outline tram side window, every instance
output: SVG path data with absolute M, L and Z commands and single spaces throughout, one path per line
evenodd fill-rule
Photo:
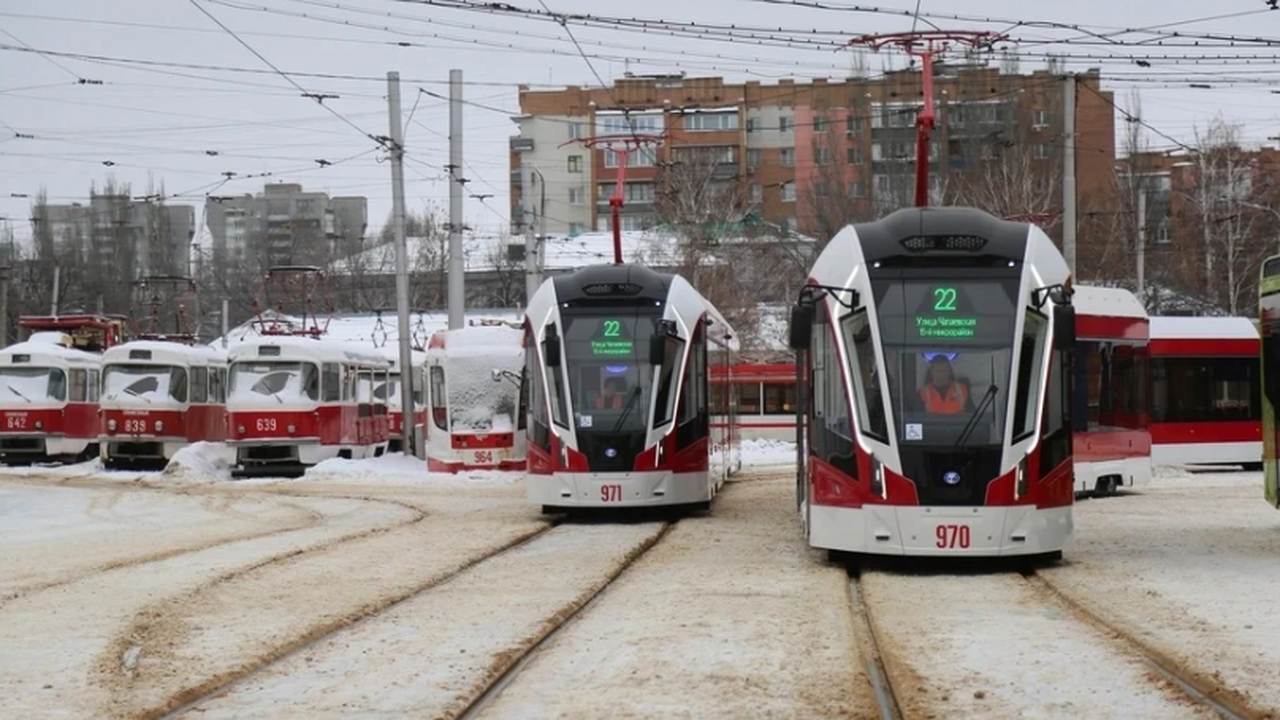
M 1179 358 L 1157 359 L 1152 362 L 1153 384 L 1152 418 L 1154 422 L 1249 421 L 1259 420 L 1261 416 L 1257 373 L 1259 364 L 1252 358 L 1232 357 L 1228 358 Z
M 87 393 L 89 402 L 98 402 L 100 395 L 100 371 L 91 369 L 88 373 L 88 382 Z
M 444 368 L 439 366 L 431 366 L 430 371 L 430 397 L 432 409 L 433 422 L 438 429 L 447 430 L 447 422 L 448 418 Z
M 67 377 L 63 370 L 56 368 L 49 369 L 47 394 L 49 398 L 59 401 L 66 401 L 67 397 Z
M 187 402 L 188 390 L 188 381 L 187 372 L 184 368 L 174 367 L 170 370 L 169 379 L 169 393 L 172 398 L 179 402 Z
M 1049 381 L 1046 396 L 1046 409 L 1044 441 L 1042 447 L 1040 470 L 1042 474 L 1053 470 L 1071 457 L 1072 435 L 1069 421 L 1070 355 L 1062 350 L 1054 350 L 1051 356 Z
M 549 412 L 547 408 L 545 387 L 530 332 L 526 330 L 526 361 L 523 373 L 523 395 L 527 397 L 528 411 L 531 421 L 529 442 L 547 452 L 551 451 L 551 438 Z
M 846 317 L 844 321 L 845 330 L 850 341 L 852 371 L 851 375 L 855 385 L 855 401 L 863 434 L 885 441 L 888 437 L 886 415 L 874 345 L 866 310 L 862 309 Z M 837 351 L 833 343 L 832 352 Z
M 225 369 L 220 367 L 210 367 L 208 371 L 209 388 L 208 389 L 208 399 L 210 403 L 221 404 L 225 403 Z
M 204 403 L 208 400 L 209 384 L 209 369 L 204 367 L 193 367 L 191 370 L 191 394 L 189 402 L 194 403 Z
M 654 427 L 660 427 L 671 421 L 676 403 L 677 376 L 676 372 L 683 356 L 684 341 L 678 338 L 666 337 L 665 341 L 663 362 L 658 369 L 658 380 L 656 385 L 655 400 Z
M 554 423 L 562 427 L 568 427 L 567 390 L 564 378 L 565 367 L 563 361 L 559 367 L 547 367 L 546 372 L 549 382 L 549 389 L 552 402 L 552 419 Z M 548 336 L 559 336 L 555 323 L 548 325 L 546 332 Z
M 834 337 L 828 309 L 824 304 L 816 311 L 810 352 L 811 372 L 811 385 L 813 397 L 813 421 L 809 427 L 810 432 L 809 443 L 813 455 L 853 478 L 857 477 L 851 413 L 845 389 L 839 353 Z
M 741 413 L 754 415 L 761 414 L 762 410 L 762 388 L 761 383 L 755 382 L 739 384 L 739 410 Z
M 699 325 L 695 331 L 689 362 L 685 369 L 677 435 L 677 447 L 682 448 L 689 447 L 697 440 L 707 436 L 709 429 L 707 409 L 706 376 L 707 352 L 704 326 Z
M 82 369 L 73 369 L 69 371 L 70 379 L 70 402 L 86 402 L 87 398 L 87 371 Z
M 322 398 L 324 402 L 340 402 L 342 398 L 342 379 L 340 366 L 335 363 L 324 363 L 321 370 L 322 380 Z
M 764 383 L 763 413 L 767 415 L 780 414 L 790 414 L 795 412 L 796 387 L 794 383 Z
M 1017 442 L 1034 432 L 1041 380 L 1048 323 L 1046 316 L 1032 310 L 1027 310 L 1020 346 L 1013 426 L 1013 441 Z

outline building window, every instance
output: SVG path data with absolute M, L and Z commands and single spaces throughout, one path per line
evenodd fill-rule
M 885 162 L 904 161 L 911 158 L 911 149 L 907 143 L 903 142 L 872 143 L 872 160 L 875 162 Z
M 675 158 L 678 162 L 685 161 L 693 163 L 706 162 L 717 164 L 736 164 L 737 160 L 736 146 L 684 146 L 675 148 Z
M 757 183 L 750 184 L 751 202 L 754 203 L 761 203 L 763 200 L 763 186 Z
M 584 137 L 584 124 L 580 122 L 572 122 L 568 124 L 568 136 L 570 140 L 579 139 Z
M 581 187 L 570 187 L 568 190 L 568 202 L 572 205 L 579 205 L 583 203 L 585 193 Z
M 781 200 L 784 202 L 794 202 L 796 199 L 796 187 L 794 182 L 786 182 L 781 184 Z
M 781 151 L 780 164 L 784 167 L 795 167 L 795 152 L 794 148 L 783 148 Z
M 1166 245 L 1171 244 L 1170 223 L 1169 218 L 1165 217 L 1158 222 L 1155 233 L 1154 243 L 1158 245 Z
M 846 118 L 846 130 L 847 134 L 855 134 L 859 131 L 860 119 L 851 115 Z
M 651 147 L 640 147 L 630 154 L 627 163 L 628 167 L 653 167 L 656 163 L 656 158 L 655 149 Z M 604 167 L 609 168 L 614 168 L 618 167 L 618 153 L 604 149 Z
M 783 115 L 779 117 L 779 130 L 784 133 L 792 131 L 792 117 Z
M 620 115 L 597 115 L 596 126 L 598 135 L 604 135 L 657 134 L 661 132 L 661 117 L 655 114 L 645 115 L 633 115 L 628 116 Z
M 819 115 L 814 117 L 813 126 L 814 133 L 826 131 L 828 124 L 828 119 L 824 116 Z
M 725 131 L 739 129 L 739 115 L 735 112 L 720 112 L 718 113 L 696 113 L 683 115 L 683 126 L 686 131 Z
M 604 202 L 611 198 L 614 193 L 616 183 L 600 183 L 597 187 L 597 198 L 599 202 Z
M 1040 143 L 1035 146 L 1034 151 L 1034 155 L 1035 159 L 1042 160 L 1050 158 L 1052 154 L 1053 145 L 1046 143 Z
M 1033 112 L 1033 129 L 1041 129 L 1047 127 L 1049 123 L 1048 111 L 1044 109 L 1035 109 Z
M 582 173 L 582 156 L 578 155 L 573 155 L 568 157 L 567 162 L 567 171 L 570 173 Z
M 748 118 L 746 121 L 745 129 L 747 133 L 755 132 L 756 128 L 756 118 Z
M 849 193 L 851 197 L 861 198 L 865 196 L 865 189 L 862 182 L 859 180 L 855 180 L 849 183 Z
M 655 184 L 652 182 L 634 182 L 626 184 L 626 201 L 634 203 L 652 203 L 655 199 Z
M 862 148 L 859 146 L 852 146 L 847 149 L 847 163 L 850 165 L 861 165 L 863 162 L 863 157 Z
M 746 155 L 748 168 L 753 169 L 759 167 L 762 163 L 762 149 L 748 149 Z
M 814 160 L 816 165 L 828 165 L 831 161 L 831 154 L 829 149 L 825 147 L 814 147 Z

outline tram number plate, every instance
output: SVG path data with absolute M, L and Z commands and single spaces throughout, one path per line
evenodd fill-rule
M 491 450 L 474 451 L 474 465 L 490 465 L 494 464 L 494 452 Z
M 27 416 L 20 416 L 10 415 L 5 417 L 5 429 L 10 430 L 21 430 L 26 429 L 28 420 Z
M 606 484 L 600 486 L 601 498 L 601 502 L 621 502 L 623 499 L 623 489 L 621 484 Z
M 935 533 L 936 541 L 935 546 L 940 549 L 966 549 L 970 547 L 971 539 L 970 526 L 949 524 L 936 526 Z
M 131 434 L 143 434 L 146 430 L 146 421 L 142 419 L 137 419 L 133 420 L 127 419 L 124 422 L 124 432 Z

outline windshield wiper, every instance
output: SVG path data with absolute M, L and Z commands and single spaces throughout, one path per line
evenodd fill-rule
M 977 426 L 977 421 L 985 411 L 989 407 L 993 405 L 993 401 L 998 391 L 998 387 L 992 384 L 988 388 L 979 404 L 969 418 L 956 441 L 954 447 L 960 447 L 964 445 Z
M 620 430 L 622 426 L 641 394 L 641 390 L 639 386 L 635 386 L 632 391 L 629 398 L 611 432 L 616 433 Z
M 134 390 L 130 387 L 131 388 L 125 388 L 124 392 L 135 397 L 142 399 L 148 404 L 152 404 L 152 401 L 141 393 Z
M 29 404 L 31 404 L 33 401 L 15 388 L 11 384 L 6 384 L 7 388 L 16 395 L 21 398 Z

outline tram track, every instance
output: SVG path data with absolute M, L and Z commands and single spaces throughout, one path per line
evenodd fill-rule
M 881 720 L 903 720 L 903 716 L 886 663 L 881 647 L 873 618 L 863 596 L 859 572 L 851 568 L 848 585 L 850 607 L 854 628 L 854 638 L 857 654 L 865 662 L 865 671 L 870 682 Z
M 1225 687 L 1208 674 L 1190 667 L 1141 637 L 1139 633 L 1114 621 L 1043 574 L 1034 570 L 1020 572 L 1025 582 L 1050 603 L 1064 608 L 1078 621 L 1095 629 L 1125 648 L 1128 653 L 1144 662 L 1150 669 L 1153 675 L 1169 683 L 1191 701 L 1211 711 L 1225 720 L 1275 720 L 1278 714 L 1272 709 L 1255 707 L 1244 695 L 1230 688 Z

